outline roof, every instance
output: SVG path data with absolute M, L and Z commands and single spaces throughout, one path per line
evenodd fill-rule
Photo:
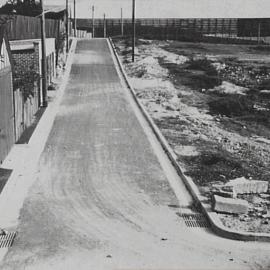
M 63 18 L 65 16 L 66 10 L 66 6 L 55 5 L 51 5 L 49 6 L 45 6 L 44 8 L 45 16 L 46 18 L 55 19 Z

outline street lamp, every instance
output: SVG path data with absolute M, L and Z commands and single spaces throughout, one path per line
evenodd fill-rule
M 104 38 L 106 38 L 106 15 L 104 12 L 104 19 L 103 23 L 104 31 Z
M 136 61 L 135 60 L 135 37 L 136 33 L 135 30 L 136 32 L 135 19 L 135 0 L 132 0 L 132 23 L 133 27 L 131 28 L 133 28 L 132 35 L 132 62 Z

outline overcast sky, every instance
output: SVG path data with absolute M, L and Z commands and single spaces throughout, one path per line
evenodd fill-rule
M 167 18 L 190 18 L 194 17 L 196 18 L 211 17 L 215 18 L 220 17 L 270 17 L 270 0 L 136 0 L 136 13 L 137 17 L 146 18 L 164 17 Z M 96 17 L 102 17 L 105 12 L 107 17 L 120 17 L 120 11 L 122 6 L 125 18 L 131 18 L 131 8 L 132 0 L 76 0 L 77 4 L 77 17 L 87 18 L 91 16 L 90 6 L 95 5 L 96 13 Z M 65 5 L 65 0 L 44 0 L 45 3 L 50 5 L 57 4 Z M 73 6 L 73 0 L 69 0 L 71 6 Z M 0 0 L 0 2 L 7 0 Z
M 137 13 L 137 17 L 180 17 L 270 17 L 270 0 L 136 0 Z M 121 6 L 123 9 L 125 17 L 131 17 L 131 6 L 132 0 L 77 0 L 77 17 L 86 17 L 90 16 L 90 6 L 95 4 L 97 17 L 102 17 L 104 12 L 109 17 L 119 17 Z M 56 2 L 51 0 L 46 0 L 49 2 Z M 63 0 L 59 2 L 63 2 Z

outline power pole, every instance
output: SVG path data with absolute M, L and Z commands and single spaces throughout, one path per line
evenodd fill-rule
M 76 0 L 74 0 L 74 37 L 76 37 L 76 31 L 77 33 L 76 29 L 77 31 L 76 18 Z
M 68 0 L 66 0 L 66 53 L 68 53 L 69 49 L 69 19 L 68 4 Z
M 96 37 L 95 36 L 95 31 L 94 20 L 94 16 L 95 8 L 93 4 L 92 9 L 92 38 Z
M 261 22 L 259 19 L 258 24 L 258 41 L 257 39 L 258 44 L 260 44 L 261 36 Z
M 44 9 L 43 0 L 40 0 L 41 10 L 42 13 L 41 14 L 40 20 L 41 24 L 41 43 L 42 57 L 41 62 L 42 80 L 42 105 L 43 107 L 47 107 L 48 103 L 47 96 L 47 72 L 46 53 L 46 39 L 45 20 Z
M 121 7 L 121 36 L 125 35 L 124 34 L 123 20 L 123 10 Z
M 106 38 L 106 16 L 104 12 L 104 38 Z
M 132 36 L 132 62 L 136 61 L 135 60 L 135 37 L 136 33 L 135 18 L 135 0 L 132 0 L 132 21 L 133 29 L 132 33 L 133 31 Z

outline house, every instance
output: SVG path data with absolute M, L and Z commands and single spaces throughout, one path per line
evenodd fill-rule
M 42 99 L 41 78 L 42 74 L 41 63 L 42 56 L 41 43 L 41 39 L 29 39 L 27 40 L 18 40 L 10 41 L 11 52 L 14 62 L 14 71 L 17 78 L 23 78 L 26 72 L 34 72 L 40 78 L 39 82 L 39 86 L 38 100 L 39 104 L 42 104 Z M 47 69 L 47 78 L 48 84 L 52 83 L 53 78 L 56 74 L 56 57 L 55 38 L 46 38 L 46 47 Z

